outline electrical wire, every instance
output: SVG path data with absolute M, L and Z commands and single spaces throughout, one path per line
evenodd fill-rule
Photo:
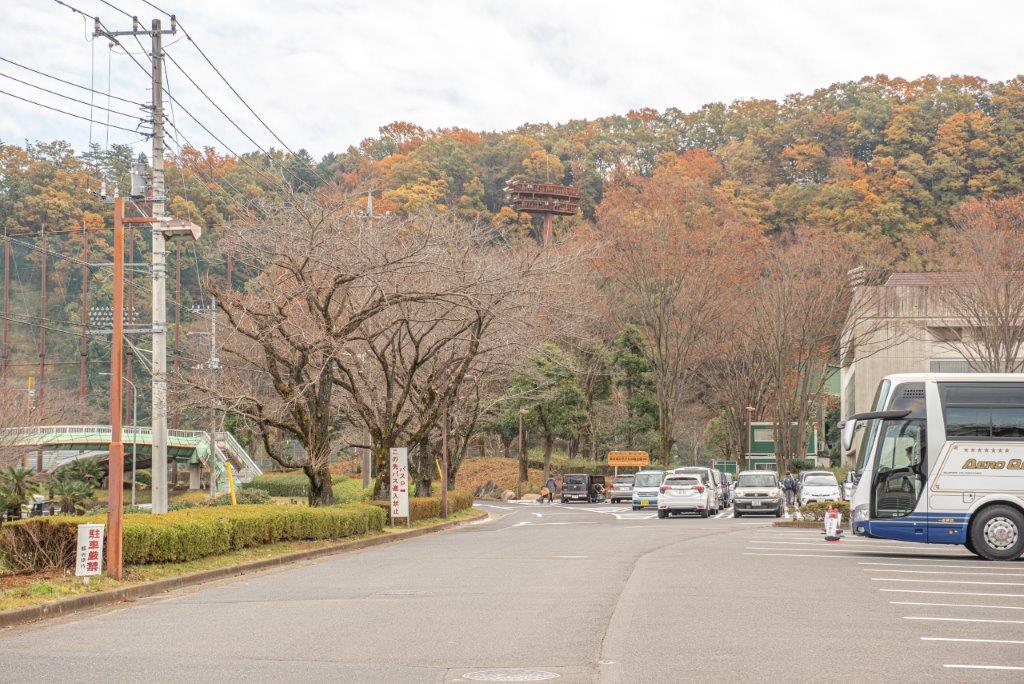
M 138 129 L 132 129 L 108 123 L 105 124 L 99 121 L 95 121 L 89 117 L 83 116 L 37 102 L 28 98 L 22 97 L 0 89 L 0 93 L 19 100 L 53 111 L 60 113 L 82 120 L 107 126 L 109 128 L 113 128 L 128 132 L 135 134 L 139 134 Z
M 56 96 L 81 104 L 86 105 L 90 107 L 90 122 L 92 117 L 91 110 L 98 109 L 146 123 L 148 121 L 137 115 L 123 112 L 118 110 L 105 108 L 86 101 L 63 94 L 23 80 L 4 73 L 0 71 L 0 76 L 47 93 Z M 90 123 L 90 142 L 91 140 L 91 125 Z
M 137 18 L 135 17 L 119 7 L 116 6 L 106 0 L 98 0 L 103 4 L 133 20 L 133 21 Z
M 143 103 L 102 92 L 47 73 L 20 63 L 10 59 L 0 56 L 0 61 L 2 61 L 44 77 L 52 79 L 73 87 L 100 95 L 106 95 L 111 99 L 117 100 L 128 104 L 132 104 L 141 107 L 146 107 Z

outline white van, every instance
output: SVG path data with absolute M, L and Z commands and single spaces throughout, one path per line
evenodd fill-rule
M 872 411 L 852 416 L 843 425 L 843 448 L 850 450 L 860 430 L 856 473 L 857 484 L 851 504 L 854 534 L 922 543 L 963 544 L 975 554 L 991 560 L 1016 559 L 1024 552 L 1024 374 L 928 374 L 894 374 L 883 379 L 877 390 Z

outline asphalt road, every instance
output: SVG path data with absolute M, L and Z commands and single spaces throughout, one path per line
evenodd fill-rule
M 0 681 L 268 682 L 273 681 L 539 681 L 542 676 L 565 682 L 796 681 L 1020 681 L 1024 674 L 1024 563 L 981 563 L 960 549 L 857 539 L 827 545 L 817 531 L 772 528 L 773 518 L 661 519 L 620 505 L 502 504 L 484 507 L 493 515 L 488 521 L 447 532 L 203 586 L 129 604 L 0 632 Z

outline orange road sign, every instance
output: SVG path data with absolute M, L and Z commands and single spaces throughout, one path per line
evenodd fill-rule
M 608 454 L 608 465 L 616 467 L 641 467 L 650 464 L 650 457 L 647 451 L 610 451 Z

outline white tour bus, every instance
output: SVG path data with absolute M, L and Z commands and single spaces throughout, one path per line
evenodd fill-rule
M 975 374 L 925 373 L 891 375 L 881 380 L 870 412 L 853 415 L 843 425 L 843 449 L 851 450 L 857 429 L 863 430 L 857 454 L 857 484 L 851 505 L 854 534 L 872 537 L 926 543 L 963 544 L 975 554 L 991 560 L 1017 559 L 1024 550 L 1024 374 Z

